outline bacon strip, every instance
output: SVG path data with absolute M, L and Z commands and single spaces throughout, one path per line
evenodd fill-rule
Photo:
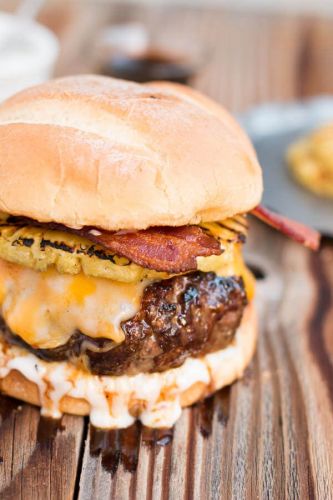
M 276 213 L 261 205 L 259 205 L 250 212 L 256 217 L 272 227 L 278 230 L 295 241 L 300 243 L 313 250 L 317 250 L 319 248 L 320 240 L 320 234 L 315 230 L 307 226 Z
M 208 234 L 200 226 L 160 227 L 153 227 L 145 230 L 112 232 L 92 227 L 84 227 L 80 229 L 75 229 L 56 223 L 41 223 L 25 217 L 10 216 L 6 222 L 22 226 L 29 225 L 44 228 L 48 230 L 59 230 L 83 237 L 101 246 L 107 250 L 118 255 L 123 256 L 135 263 L 149 269 L 171 273 L 179 273 L 197 270 L 196 257 L 203 256 L 220 255 L 222 251 L 220 244 L 212 235 Z
M 126 257 L 137 264 L 150 269 L 172 273 L 176 273 L 190 271 L 197 269 L 196 257 L 201 256 L 220 255 L 222 252 L 219 242 L 212 236 L 206 233 L 201 227 L 195 226 L 182 226 L 180 227 L 153 227 L 146 230 L 136 231 L 121 231 L 114 233 L 101 230 L 90 229 L 85 227 L 80 230 L 75 230 L 76 233 L 89 239 L 109 250 L 118 254 Z

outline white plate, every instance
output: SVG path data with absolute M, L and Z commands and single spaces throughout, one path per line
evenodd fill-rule
M 312 226 L 325 234 L 333 236 L 333 201 L 316 196 L 294 182 L 287 169 L 285 161 L 285 154 L 289 145 L 299 138 L 307 134 L 312 130 L 323 124 L 333 121 L 333 97 L 324 96 L 302 101 L 284 104 L 275 103 L 263 105 L 253 109 L 239 117 L 239 120 L 246 129 L 254 144 L 264 173 L 264 189 L 263 204 L 283 214 Z

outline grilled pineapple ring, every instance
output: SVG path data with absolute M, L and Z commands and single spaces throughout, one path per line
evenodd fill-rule
M 110 279 L 123 282 L 136 282 L 146 279 L 158 280 L 170 278 L 170 274 L 147 269 L 140 266 L 123 257 L 114 254 L 82 237 L 65 232 L 52 230 L 47 230 L 31 226 L 19 227 L 13 224 L 9 224 L 3 219 L 0 225 L 0 258 L 15 263 L 40 271 L 44 271 L 53 266 L 61 273 L 74 274 L 83 273 L 90 276 Z M 198 269 L 204 271 L 212 270 L 217 267 L 223 270 L 224 274 L 232 274 L 232 266 L 234 259 L 234 251 L 240 234 L 245 235 L 245 224 L 235 219 L 230 219 L 221 223 L 211 223 L 201 225 L 220 241 L 224 251 L 221 256 L 197 257 Z

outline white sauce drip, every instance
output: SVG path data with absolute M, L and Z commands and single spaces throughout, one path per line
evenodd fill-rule
M 144 402 L 144 409 L 139 416 L 142 423 L 150 427 L 171 427 L 181 415 L 181 394 L 198 381 L 210 386 L 214 390 L 228 384 L 241 375 L 254 350 L 255 336 L 247 331 L 247 328 L 239 328 L 234 343 L 227 348 L 198 359 L 188 358 L 182 366 L 161 373 L 143 374 L 132 376 L 97 376 L 79 370 L 65 362 L 45 362 L 21 348 L 14 346 L 4 348 L 0 343 L 0 378 L 4 378 L 10 371 L 15 369 L 38 386 L 43 414 L 56 418 L 60 416 L 59 403 L 64 395 L 86 400 L 90 406 L 90 418 L 93 425 L 102 428 L 124 428 L 130 426 L 136 419 L 129 413 L 130 401 L 137 400 Z M 46 391 L 51 386 L 53 390 Z

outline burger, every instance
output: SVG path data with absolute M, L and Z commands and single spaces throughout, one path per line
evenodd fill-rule
M 125 428 L 138 419 L 148 427 L 170 427 L 179 418 L 182 407 L 188 406 L 241 377 L 254 352 L 257 328 L 253 303 L 255 280 L 243 261 L 242 247 L 247 235 L 247 212 L 254 210 L 257 217 L 270 219 L 269 214 L 258 207 L 262 192 L 262 174 L 254 151 L 246 135 L 224 109 L 196 91 L 176 84 L 154 83 L 142 85 L 104 77 L 87 75 L 59 79 L 27 89 L 5 101 L 0 107 L 0 290 L 1 329 L 0 338 L 0 390 L 6 394 L 41 407 L 42 415 L 58 418 L 63 413 L 89 415 L 93 425 L 103 428 Z M 273 217 L 271 223 L 285 230 L 286 224 Z M 304 233 L 293 226 L 292 230 L 304 242 Z

